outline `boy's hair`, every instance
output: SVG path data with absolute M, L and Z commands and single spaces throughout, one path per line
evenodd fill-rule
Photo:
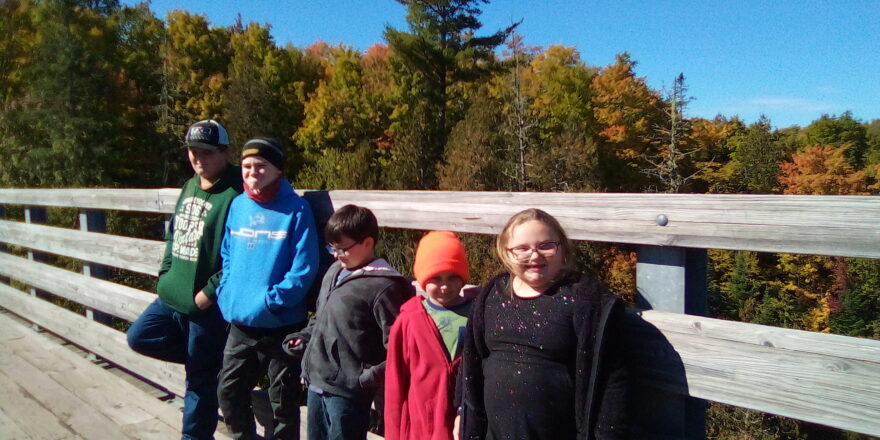
M 555 217 L 544 211 L 536 208 L 532 208 L 521 211 L 510 218 L 496 239 L 496 253 L 502 264 L 511 276 L 514 272 L 515 263 L 509 255 L 508 245 L 514 229 L 519 226 L 529 221 L 535 220 L 543 223 L 551 229 L 559 239 L 559 252 L 563 258 L 563 270 L 569 269 L 573 263 L 574 251 L 573 247 L 566 233 Z
M 377 242 L 379 230 L 377 220 L 372 211 L 367 208 L 350 204 L 342 207 L 335 211 L 330 218 L 327 223 L 324 231 L 325 239 L 328 243 L 338 243 L 343 240 L 343 237 L 347 237 L 359 243 L 363 241 L 367 238 L 373 238 L 374 245 Z

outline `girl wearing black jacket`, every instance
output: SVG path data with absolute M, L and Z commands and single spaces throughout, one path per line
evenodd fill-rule
M 465 343 L 463 356 L 461 438 L 469 440 L 496 439 L 554 440 L 561 439 L 627 439 L 625 421 L 628 381 L 622 346 L 623 303 L 590 276 L 579 274 L 569 269 L 572 258 L 572 247 L 564 231 L 554 217 L 539 209 L 529 209 L 514 215 L 497 238 L 496 251 L 508 273 L 500 275 L 487 284 L 475 301 Z

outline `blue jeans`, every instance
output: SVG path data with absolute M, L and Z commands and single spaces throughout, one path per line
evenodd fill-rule
M 227 334 L 227 326 L 216 304 L 199 314 L 189 315 L 182 314 L 169 307 L 157 298 L 130 327 L 127 333 L 128 343 L 133 350 L 141 354 L 164 361 L 184 364 L 186 373 L 186 387 L 182 426 L 182 438 L 186 440 L 195 439 L 199 440 L 212 439 L 218 422 L 218 403 L 217 396 L 218 376 L 222 363 L 222 356 Z
M 319 394 L 309 389 L 307 400 L 307 430 L 308 440 L 365 440 L 369 426 L 370 410 L 370 399 L 362 401 L 347 398 L 326 393 Z

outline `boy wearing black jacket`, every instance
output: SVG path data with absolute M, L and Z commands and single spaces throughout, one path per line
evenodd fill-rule
M 307 420 L 309 440 L 337 439 L 364 439 L 368 430 L 370 405 L 374 394 L 383 384 L 388 334 L 401 306 L 414 293 L 411 284 L 385 260 L 374 256 L 374 250 L 378 236 L 378 221 L 369 209 L 347 204 L 332 215 L 325 229 L 328 250 L 337 260 L 329 269 L 324 277 L 318 298 L 316 313 L 303 331 L 289 335 L 284 344 L 285 350 L 294 355 L 302 353 L 302 374 L 308 386 L 308 411 Z

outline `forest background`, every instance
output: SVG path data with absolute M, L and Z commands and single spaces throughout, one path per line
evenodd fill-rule
M 4 0 L 0 10 L 0 186 L 54 188 L 87 187 L 146 188 L 179 186 L 192 174 L 181 148 L 184 129 L 194 121 L 213 117 L 228 129 L 234 149 L 253 136 L 277 137 L 288 155 L 286 175 L 298 189 L 429 189 L 433 190 L 877 195 L 880 191 L 880 118 L 866 122 L 851 114 L 825 115 L 807 125 L 774 129 L 766 117 L 748 125 L 736 117 L 689 118 L 686 76 L 671 77 L 669 89 L 655 90 L 633 72 L 637 61 L 622 52 L 610 66 L 588 66 L 572 46 L 530 47 L 513 27 L 482 31 L 479 0 L 406 0 L 408 29 L 385 28 L 385 42 L 363 51 L 318 41 L 307 47 L 277 46 L 267 25 L 239 21 L 231 27 L 213 27 L 205 17 L 178 10 L 157 18 L 146 4 L 123 6 L 114 0 Z M 754 323 L 880 339 L 880 260 L 709 250 L 710 316 Z M 859 439 L 868 437 L 713 403 L 709 406 L 709 439 Z M 635 248 L 604 243 L 579 243 L 579 267 L 598 275 L 614 290 L 632 302 L 635 294 Z M 380 251 L 406 273 L 420 232 L 385 230 Z M 160 219 L 113 212 L 109 220 L 110 233 L 157 239 L 162 234 Z M 475 283 L 484 281 L 500 268 L 489 252 L 492 237 L 465 234 Z M 116 271 L 117 281 L 152 289 L 155 280 Z M 75 216 L 51 209 L 50 222 L 63 224 Z

